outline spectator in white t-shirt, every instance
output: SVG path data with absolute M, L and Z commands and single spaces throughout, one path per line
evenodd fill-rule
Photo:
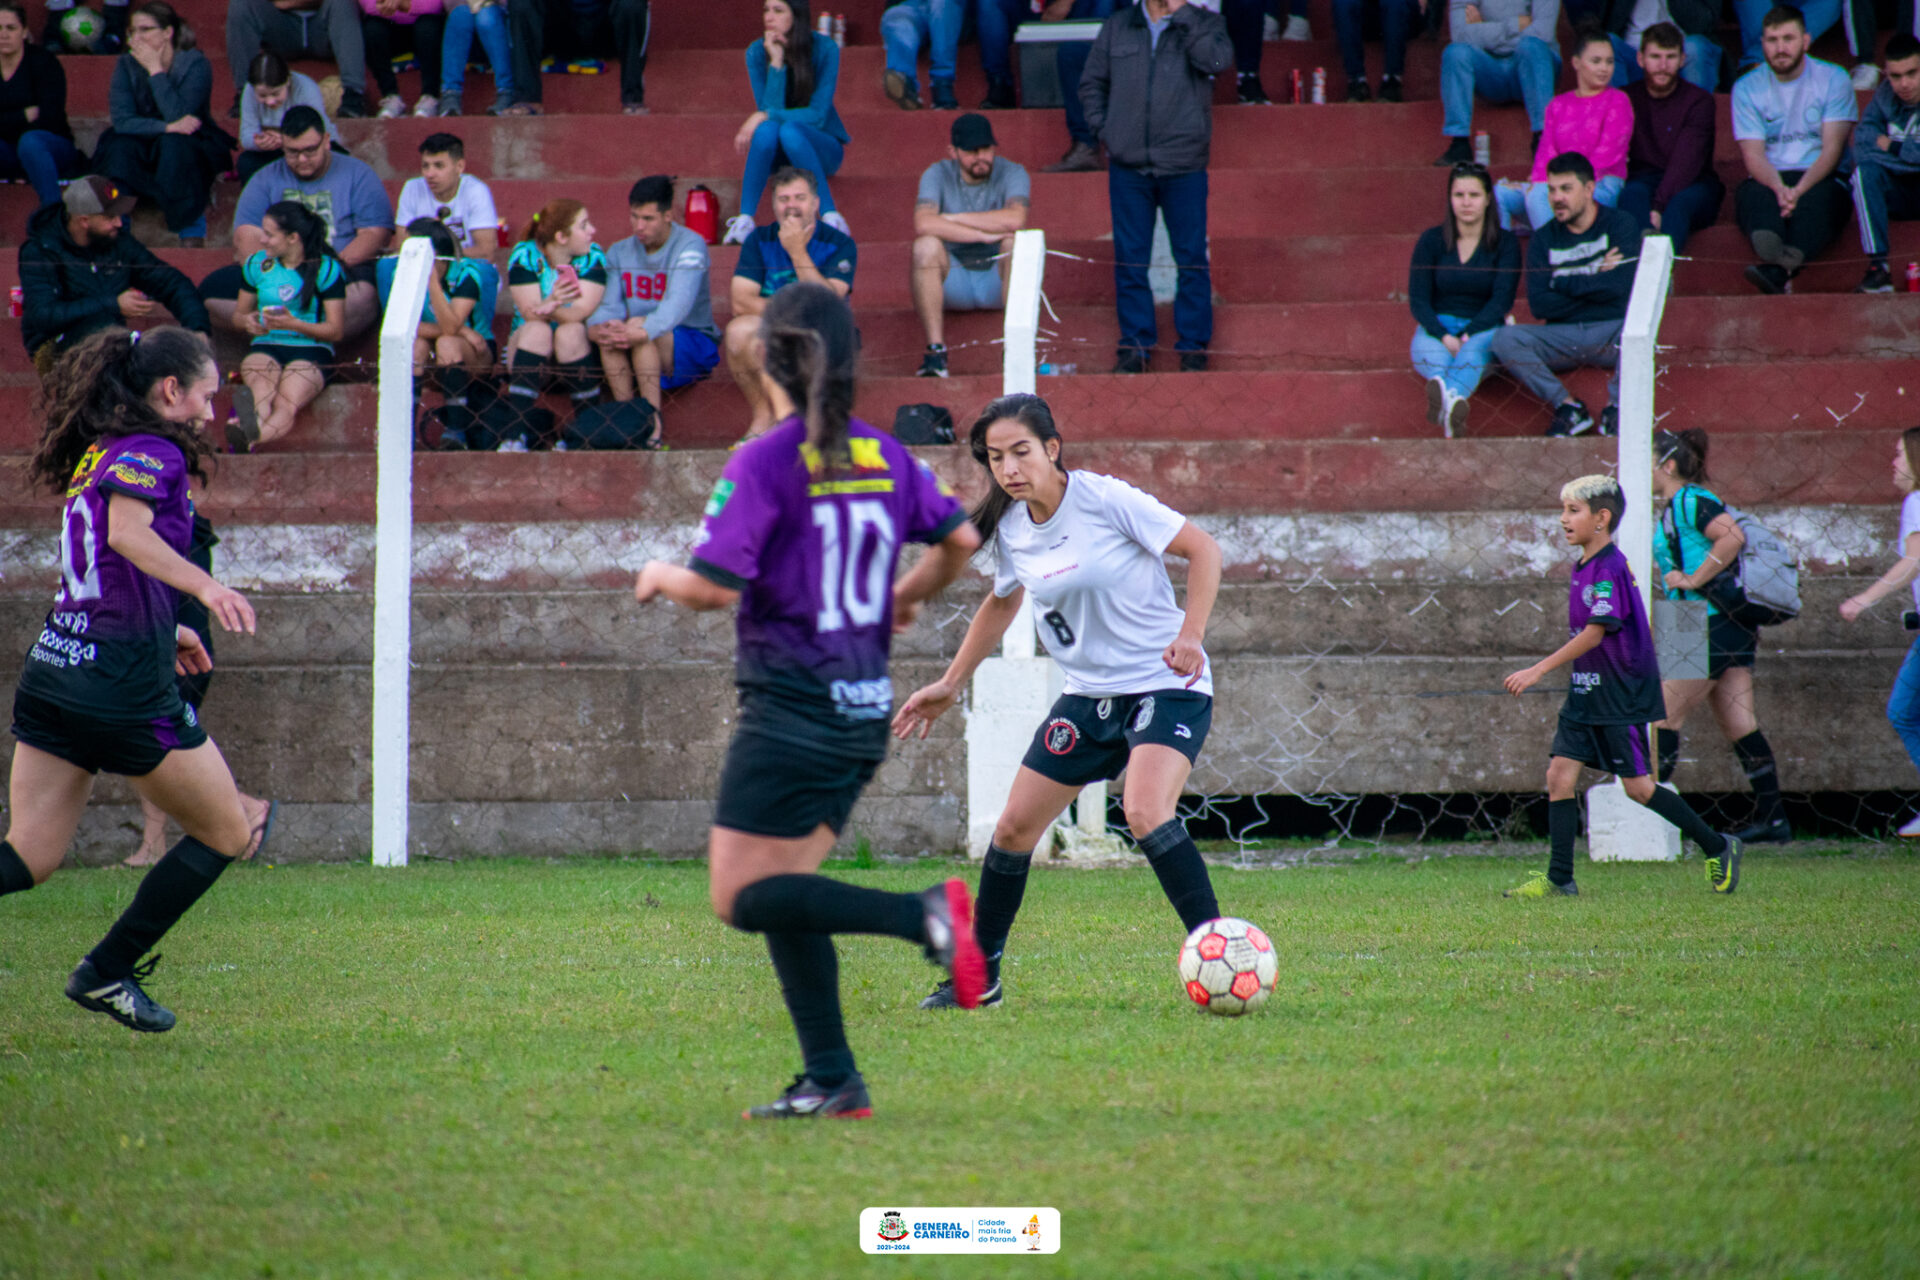
M 1746 269 L 1746 279 L 1764 294 L 1783 294 L 1806 261 L 1828 248 L 1845 228 L 1850 209 L 1851 134 L 1858 112 L 1850 76 L 1836 65 L 1807 55 L 1811 42 L 1800 10 L 1782 5 L 1771 10 L 1762 22 L 1766 65 L 1752 69 L 1736 82 L 1732 95 L 1733 130 L 1750 176 L 1735 191 L 1738 223 L 1760 261 Z
M 458 239 L 465 257 L 490 259 L 499 247 L 498 233 L 499 219 L 490 189 L 484 181 L 467 173 L 462 139 L 450 133 L 436 131 L 420 143 L 421 176 L 407 181 L 402 188 L 395 212 L 396 223 L 403 228 L 418 218 L 431 218 L 444 224 Z

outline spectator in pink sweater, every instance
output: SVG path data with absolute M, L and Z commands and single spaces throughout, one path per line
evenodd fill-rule
M 1525 234 L 1546 224 L 1553 216 L 1547 192 L 1547 164 L 1550 159 L 1567 151 L 1585 155 L 1596 175 L 1594 200 L 1605 207 L 1614 207 L 1626 178 L 1628 154 L 1634 126 L 1632 103 L 1624 92 L 1609 86 L 1614 70 L 1614 51 L 1606 33 L 1584 31 L 1575 38 L 1571 61 L 1577 84 L 1572 91 L 1555 96 L 1548 104 L 1529 182 L 1502 181 L 1497 191 L 1501 227 Z M 1515 228 L 1516 217 L 1524 212 L 1526 226 Z

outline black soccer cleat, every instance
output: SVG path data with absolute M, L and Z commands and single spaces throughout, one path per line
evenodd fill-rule
M 953 981 L 949 979 L 941 981 L 928 996 L 921 1001 L 919 1007 L 924 1010 L 945 1010 L 961 1008 L 955 993 Z M 981 996 L 976 1007 L 998 1004 L 1003 1000 L 1002 982 L 995 980 Z
M 1769 822 L 1758 822 L 1730 834 L 1744 846 L 1752 844 L 1785 844 L 1794 841 L 1794 833 L 1789 821 L 1783 817 Z
M 925 913 L 926 957 L 946 970 L 953 984 L 955 1002 L 958 1007 L 970 1009 L 977 1006 L 986 988 L 986 960 L 974 934 L 971 896 L 964 882 L 956 877 L 925 891 L 920 895 Z
M 83 959 L 70 976 L 65 989 L 66 996 L 87 1010 L 106 1014 L 130 1029 L 140 1032 L 162 1033 L 174 1027 L 176 1019 L 172 1012 L 153 1001 L 142 988 L 140 980 L 150 977 L 160 957 L 156 955 L 136 967 L 128 977 L 112 981 L 102 979 L 90 959 Z
M 1552 420 L 1545 433 L 1547 437 L 1576 437 L 1594 429 L 1596 424 L 1584 403 L 1578 400 L 1567 400 L 1557 407 Z
M 948 378 L 949 373 L 948 348 L 943 344 L 928 343 L 921 364 L 916 376 L 923 377 Z
M 1736 890 L 1739 882 L 1741 860 L 1743 849 L 1741 840 L 1733 834 L 1724 835 L 1726 846 L 1721 856 L 1705 858 L 1705 873 L 1710 888 L 1714 893 L 1729 894 Z
M 773 1102 L 749 1108 L 742 1113 L 742 1119 L 779 1119 L 821 1117 L 845 1119 L 866 1119 L 872 1116 L 871 1100 L 861 1075 L 855 1071 L 842 1083 L 831 1088 L 819 1085 L 805 1075 L 796 1076 L 792 1084 Z

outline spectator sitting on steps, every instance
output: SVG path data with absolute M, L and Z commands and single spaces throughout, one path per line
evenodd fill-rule
M 949 157 L 930 166 L 921 177 L 914 212 L 911 289 L 915 307 L 927 335 L 927 348 L 918 374 L 924 377 L 948 377 L 948 358 L 944 338 L 944 310 L 998 309 L 1002 306 L 1006 254 L 1010 252 L 1013 234 L 1027 225 L 1032 183 L 1023 166 L 997 155 L 996 141 L 988 119 L 972 112 L 956 119 L 950 130 Z
M 19 0 L 0 0 L 0 179 L 23 178 L 31 184 L 42 206 L 60 200 L 60 180 L 80 169 L 80 155 L 75 145 L 66 112 L 67 91 L 65 73 L 57 56 L 27 38 L 26 8 Z
M 922 42 L 928 46 L 932 107 L 937 110 L 958 110 L 954 89 L 958 44 L 967 7 L 966 0 L 889 0 L 879 24 L 885 51 L 884 94 L 905 110 L 921 108 L 917 78 L 918 55 Z
M 395 48 L 409 44 L 420 74 L 420 93 L 411 115 L 423 118 L 437 116 L 442 82 L 442 55 L 446 17 L 442 0 L 360 0 L 363 42 L 368 65 L 380 96 L 376 111 L 377 118 L 392 119 L 407 114 L 394 69 Z
M 492 265 L 465 256 L 449 228 L 432 218 L 422 218 L 406 224 L 407 237 L 426 237 L 433 246 L 434 262 L 414 343 L 413 368 L 417 400 L 418 390 L 430 370 L 435 369 L 445 401 L 441 410 L 442 450 L 468 447 L 467 431 L 474 419 L 469 397 L 475 378 L 490 370 L 495 360 L 492 326 L 495 291 L 486 287 L 481 268 L 491 273 Z
M 1638 57 L 1643 76 L 1624 90 L 1634 110 L 1634 130 L 1628 156 L 1628 176 L 1616 206 L 1632 215 L 1644 230 L 1666 235 L 1678 255 L 1692 233 L 1714 224 L 1726 190 L 1713 169 L 1716 105 L 1713 94 L 1682 78 L 1688 59 L 1681 30 L 1670 23 L 1659 23 L 1642 33 Z
M 760 379 L 764 351 L 759 322 L 768 300 L 783 287 L 796 281 L 824 284 L 844 298 L 851 294 L 857 263 L 857 247 L 849 235 L 825 223 L 811 172 L 789 167 L 772 176 L 775 223 L 757 228 L 744 241 L 730 287 L 732 318 L 725 329 L 724 346 L 729 371 L 751 410 L 747 436 L 759 435 L 774 426 L 773 408 Z
M 593 352 L 586 325 L 604 298 L 608 280 L 606 255 L 594 241 L 596 232 L 583 203 L 558 197 L 535 214 L 509 258 L 507 282 L 513 301 L 515 317 L 507 398 L 524 412 L 532 408 L 550 380 L 571 399 L 576 411 L 598 400 L 602 389 L 598 372 L 592 368 Z M 501 451 L 524 451 L 528 442 L 524 437 L 508 439 L 499 446 Z
M 1561 0 L 1450 0 L 1448 15 L 1451 40 L 1441 57 L 1441 95 L 1444 113 L 1443 134 L 1452 140 L 1435 165 L 1446 166 L 1473 159 L 1471 141 L 1474 94 L 1492 103 L 1524 102 L 1536 148 L 1549 102 L 1553 97 L 1559 62 L 1557 32 Z
M 323 94 L 316 82 L 306 75 L 292 71 L 278 54 L 263 50 L 247 68 L 247 90 L 241 95 L 240 150 L 234 170 L 243 186 L 256 172 L 282 157 L 283 143 L 281 127 L 287 112 L 295 107 L 308 107 L 321 115 L 333 151 L 348 154 L 335 124 L 327 116 Z
M 1893 35 L 1886 44 L 1884 80 L 1875 91 L 1853 133 L 1854 196 L 1863 250 L 1869 259 L 1869 266 L 1857 292 L 1884 293 L 1894 290 L 1888 266 L 1888 221 L 1920 218 L 1920 40 L 1904 32 Z
M 227 0 L 227 52 L 237 96 L 244 94 L 247 69 L 260 51 L 269 49 L 287 60 L 308 59 L 337 62 L 343 90 L 338 113 L 341 118 L 363 118 L 370 114 L 366 91 L 366 62 L 360 8 L 356 0 Z
M 483 180 L 467 172 L 463 140 L 447 131 L 430 134 L 419 145 L 420 175 L 404 183 L 395 210 L 396 225 L 406 227 L 419 218 L 430 218 L 444 224 L 453 234 L 467 257 L 489 261 L 499 246 L 499 217 L 490 188 Z
M 1506 372 L 1555 411 L 1547 436 L 1574 436 L 1596 428 L 1587 406 L 1572 396 L 1554 373 L 1584 366 L 1616 369 L 1619 340 L 1640 254 L 1641 232 L 1631 216 L 1595 202 L 1593 167 L 1582 154 L 1571 152 L 1556 157 L 1546 166 L 1553 220 L 1534 234 L 1528 248 L 1526 274 L 1529 308 L 1538 323 L 1503 325 L 1496 334 L 1491 352 Z M 1609 403 L 1597 425 L 1601 435 L 1617 434 L 1618 375 L 1609 381 Z
M 273 204 L 262 215 L 259 240 L 262 247 L 242 264 L 243 284 L 237 296 L 235 320 L 253 340 L 240 366 L 243 385 L 234 391 L 235 420 L 228 425 L 228 443 L 238 454 L 284 437 L 292 430 L 297 412 L 315 399 L 326 384 L 336 345 L 344 335 L 346 273 L 331 247 L 324 221 L 304 204 L 289 200 Z
M 1416 326 L 1409 353 L 1415 369 L 1426 382 L 1428 423 L 1440 426 L 1446 439 L 1462 434 L 1467 423 L 1468 403 L 1492 359 L 1492 343 L 1513 307 L 1521 272 L 1520 241 L 1502 233 L 1493 215 L 1493 183 L 1485 168 L 1470 162 L 1453 168 L 1448 181 L 1447 220 L 1423 233 L 1415 247 L 1410 268 L 1408 296 Z
M 1550 100 L 1539 137 L 1530 182 L 1502 181 L 1496 190 L 1501 228 L 1520 230 L 1522 235 L 1552 219 L 1546 188 L 1546 163 L 1553 157 L 1572 150 L 1585 156 L 1596 172 L 1595 199 L 1602 205 L 1614 207 L 1626 176 L 1628 152 L 1634 125 L 1633 106 L 1625 93 L 1611 85 L 1614 69 L 1613 49 L 1605 34 L 1590 29 L 1576 36 L 1571 60 L 1577 87 Z
M 211 329 L 208 316 L 188 276 L 162 261 L 123 229 L 123 219 L 134 206 L 134 197 L 99 175 L 70 182 L 60 200 L 39 209 L 29 221 L 27 238 L 18 251 L 23 310 L 21 330 L 27 351 L 43 378 L 59 355 L 99 329 L 122 324 L 130 326 L 170 313 L 180 325 L 206 334 Z
M 762 0 L 763 36 L 746 49 L 746 62 L 756 109 L 743 123 L 734 140 L 735 149 L 746 157 L 739 213 L 730 221 L 724 243 L 742 243 L 754 230 L 754 215 L 772 172 L 782 163 L 811 173 L 823 220 L 841 233 L 851 235 L 845 218 L 836 211 L 828 181 L 841 165 L 849 137 L 833 103 L 839 69 L 839 46 L 831 39 L 815 39 L 807 0 Z

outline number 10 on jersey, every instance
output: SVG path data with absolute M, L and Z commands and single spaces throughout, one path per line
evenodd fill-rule
M 843 508 L 837 501 L 816 501 L 812 508 L 812 520 L 821 537 L 821 576 L 816 627 L 820 633 L 838 632 L 848 626 L 867 627 L 878 625 L 885 614 L 891 583 L 891 571 L 898 539 L 892 518 L 883 502 L 868 499 L 848 501 Z

